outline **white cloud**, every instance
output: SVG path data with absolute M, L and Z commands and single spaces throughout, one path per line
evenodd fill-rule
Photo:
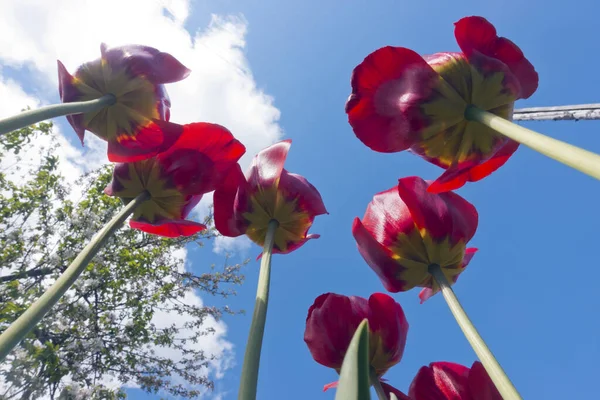
M 82 63 L 99 57 L 100 42 L 113 46 L 134 43 L 149 45 L 170 53 L 193 71 L 186 80 L 167 86 L 172 103 L 172 121 L 180 123 L 204 121 L 222 124 L 247 146 L 247 153 L 241 161 L 245 168 L 255 153 L 281 138 L 282 132 L 278 124 L 280 112 L 273 104 L 273 99 L 257 87 L 244 53 L 247 22 L 243 17 L 221 17 L 213 15 L 210 24 L 190 34 L 184 27 L 190 14 L 190 0 L 54 0 L 2 0 L 0 4 L 0 63 L 18 72 L 26 81 L 4 79 L 0 69 L 0 117 L 10 115 L 26 107 L 56 102 L 58 98 L 56 60 L 60 59 L 71 73 Z M 105 143 L 86 133 L 86 148 L 81 150 L 74 133 L 63 117 L 60 121 L 65 132 L 55 128 L 55 134 L 64 133 L 69 140 L 60 135 L 62 171 L 74 178 L 83 171 L 99 166 L 105 162 Z M 211 373 L 218 378 L 227 368 L 231 360 L 232 344 L 226 340 L 227 327 L 222 322 L 207 321 L 217 332 L 198 345 L 205 346 L 208 352 L 224 356 L 222 363 L 211 365 Z M 243 251 L 249 247 L 249 241 L 242 239 L 219 238 L 214 244 L 217 251 L 236 250 Z M 203 304 L 199 296 L 191 295 L 185 300 L 195 304 Z M 204 212 L 213 196 L 207 195 L 199 209 Z M 161 315 L 160 320 L 165 324 L 179 316 Z M 37 156 L 35 147 L 29 150 L 31 158 Z M 29 94 L 22 88 L 34 87 Z

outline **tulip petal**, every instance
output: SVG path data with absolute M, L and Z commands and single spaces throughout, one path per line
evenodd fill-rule
M 214 217 L 215 227 L 222 235 L 230 237 L 236 237 L 245 233 L 247 228 L 247 221 L 242 217 L 242 213 L 236 211 L 248 202 L 239 198 L 247 198 L 247 183 L 239 165 L 235 165 L 231 170 L 220 186 L 216 189 L 213 196 L 214 210 Z
M 469 393 L 468 382 L 469 368 L 458 364 L 447 362 L 434 362 L 427 366 L 421 367 L 410 386 L 409 393 L 409 398 L 417 400 L 473 400 Z
M 325 385 L 324 384 L 323 391 L 324 392 L 328 390 L 333 388 L 337 388 L 339 381 L 335 381 Z
M 267 188 L 275 184 L 280 176 L 292 141 L 288 139 L 279 142 L 266 148 L 258 153 L 254 158 L 251 166 L 246 176 L 250 187 L 256 188 L 257 187 Z
M 130 220 L 129 224 L 131 228 L 138 229 L 145 232 L 171 238 L 183 236 L 191 236 L 208 228 L 204 225 L 196 222 L 185 220 L 163 220 L 158 223 L 153 224 L 142 221 Z
M 398 278 L 399 275 L 405 268 L 397 263 L 391 256 L 390 252 L 377 241 L 365 227 L 359 218 L 355 218 L 352 229 L 353 235 L 357 243 L 358 249 L 365 261 L 373 270 L 378 275 L 386 290 L 394 293 L 411 289 L 419 283 L 410 282 L 410 284 Z
M 324 214 L 328 214 L 320 194 L 316 188 L 302 176 L 297 174 L 291 173 L 282 168 L 278 189 L 283 193 L 285 198 L 289 201 L 296 200 L 299 208 L 305 211 L 313 217 Z
M 124 64 L 132 75 L 143 75 L 151 82 L 155 84 L 163 84 L 176 82 L 188 77 L 191 71 L 170 54 L 162 52 L 152 47 L 139 45 L 127 45 L 113 48 L 109 48 L 103 43 L 101 47 L 102 58 L 111 64 Z
M 431 95 L 432 88 L 437 82 L 438 78 L 435 72 L 420 55 L 407 48 L 388 46 L 377 50 L 369 55 L 354 70 L 352 76 L 352 92 L 346 104 L 346 111 L 350 123 L 356 135 L 365 145 L 378 152 L 396 152 L 408 149 L 414 144 L 415 134 L 425 123 L 419 104 Z
M 509 40 L 503 37 L 498 37 L 494 26 L 484 18 L 476 16 L 472 16 L 463 18 L 455 23 L 455 35 L 458 45 L 468 58 L 477 51 L 487 56 L 496 58 L 506 64 L 519 81 L 521 88 L 520 98 L 528 98 L 537 90 L 539 77 L 533 66 L 525 57 L 519 47 Z
M 71 102 L 76 101 L 80 94 L 73 82 L 75 78 L 69 73 L 61 61 L 57 60 L 58 70 L 59 90 L 59 94 L 62 102 Z M 68 121 L 75 131 L 83 146 L 85 129 L 83 125 L 83 114 L 72 114 L 67 116 Z
M 504 400 L 495 386 L 482 364 L 477 360 L 471 367 L 469 375 L 468 382 L 473 399 L 482 400 Z
M 381 385 L 384 390 L 386 394 L 387 398 L 390 398 L 390 394 L 392 394 L 392 393 L 396 396 L 398 400 L 411 400 L 408 396 L 399 390 L 392 386 L 388 384 L 382 382 Z
M 134 162 L 144 160 L 154 156 L 164 151 L 172 146 L 178 139 L 182 132 L 182 130 L 174 124 L 170 124 L 159 120 L 155 120 L 142 127 L 138 127 L 135 135 L 123 135 L 113 138 L 108 138 L 108 160 L 112 162 Z
M 370 310 L 369 321 L 369 327 L 371 342 L 378 344 L 370 346 L 372 355 L 371 364 L 379 366 L 376 371 L 378 376 L 383 375 L 387 369 L 400 362 L 404 351 L 409 326 L 402 308 L 392 297 L 382 293 L 375 293 L 370 296 L 368 301 Z
M 178 189 L 187 194 L 199 194 L 214 191 L 245 152 L 245 147 L 237 140 L 233 136 L 230 131 L 220 125 L 208 123 L 194 123 L 181 126 L 173 123 L 160 121 L 161 131 L 181 132 L 178 140 L 167 150 L 158 155 L 157 159 L 162 164 L 166 174 L 172 177 L 174 183 Z
M 473 205 L 454 193 L 450 192 L 438 194 L 431 194 L 427 192 L 428 183 L 418 177 L 407 177 L 399 180 L 398 193 L 410 211 L 415 224 L 420 229 L 425 229 L 435 239 L 443 239 L 449 235 L 454 245 L 461 240 L 466 243 L 474 236 L 478 222 L 478 213 Z

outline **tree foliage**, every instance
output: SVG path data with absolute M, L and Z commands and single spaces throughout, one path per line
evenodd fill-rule
M 234 286 L 242 283 L 241 264 L 230 264 L 226 258 L 223 267 L 212 266 L 202 273 L 186 271 L 181 251 L 201 245 L 217 236 L 212 228 L 191 238 L 166 239 L 125 228 L 118 231 L 94 259 L 73 287 L 11 355 L 0 369 L 0 399 L 33 399 L 44 397 L 55 399 L 93 398 L 98 399 L 124 398 L 125 394 L 107 381 L 133 382 L 148 392 L 160 392 L 190 398 L 198 397 L 202 389 L 213 387 L 206 368 L 215 358 L 195 345 L 203 336 L 212 334 L 214 330 L 206 325 L 206 319 L 212 317 L 219 319 L 223 313 L 233 313 L 228 307 L 208 307 L 189 300 L 194 291 L 221 297 L 232 295 Z M 103 195 L 103 189 L 112 177 L 109 165 L 83 176 L 74 185 L 61 176 L 56 142 L 51 135 L 52 124 L 43 123 L 3 136 L 0 140 L 0 249 L 0 331 L 4 330 L 59 276 L 96 232 L 122 207 L 120 200 Z M 40 151 L 33 163 L 21 155 L 33 142 Z M 166 325 L 157 323 L 156 313 L 175 315 L 178 322 Z M 74 189 L 83 189 L 81 198 L 73 199 Z M 212 227 L 210 217 L 203 222 Z

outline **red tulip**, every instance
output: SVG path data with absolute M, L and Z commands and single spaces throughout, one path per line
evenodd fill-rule
M 513 104 L 517 99 L 530 97 L 537 88 L 538 74 L 516 45 L 505 38 L 496 36 L 495 28 L 486 20 L 480 17 L 466 17 L 456 23 L 455 36 L 463 53 L 446 52 L 422 57 L 410 49 L 399 47 L 384 47 L 370 54 L 354 69 L 352 77 L 352 92 L 346 104 L 349 122 L 358 138 L 373 150 L 387 153 L 408 150 L 447 170 L 429 187 L 429 192 L 440 193 L 461 187 L 468 181 L 477 181 L 489 175 L 503 165 L 518 148 L 517 143 L 476 122 L 465 120 L 465 110 L 472 105 L 507 119 L 512 118 Z
M 264 244 L 267 228 L 271 220 L 277 220 L 279 224 L 275 236 L 273 253 L 288 253 L 302 246 L 307 240 L 318 238 L 318 234 L 307 234 L 316 216 L 327 213 L 321 197 L 317 189 L 302 176 L 290 173 L 283 168 L 292 140 L 283 140 L 261 151 L 254 157 L 253 162 L 245 177 L 239 167 L 234 168 L 221 187 L 216 190 L 214 196 L 214 211 L 215 227 L 224 236 L 234 237 L 245 234 L 254 242 L 261 246 Z
M 318 297 L 308 311 L 304 339 L 315 361 L 327 367 L 334 368 L 339 374 L 346 351 L 355 332 L 359 325 L 364 319 L 368 319 L 370 343 L 369 349 L 370 355 L 370 364 L 379 378 L 391 367 L 400 362 L 404 350 L 408 328 L 408 324 L 401 306 L 388 295 L 381 293 L 372 294 L 368 300 L 360 297 L 353 296 L 349 297 L 331 293 L 327 293 Z M 335 386 L 330 383 L 325 389 Z
M 413 380 L 409 390 L 409 397 L 413 400 L 502 400 L 502 397 L 494 385 L 481 363 L 477 361 L 469 368 L 458 364 L 447 362 L 435 362 L 421 368 Z
M 354 221 L 352 231 L 360 253 L 368 264 L 377 274 L 388 291 L 393 292 L 407 291 L 417 286 L 426 288 L 420 294 L 422 302 L 439 291 L 439 287 L 428 270 L 429 265 L 435 264 L 439 265 L 449 282 L 454 283 L 470 261 L 477 249 L 473 248 L 466 248 L 466 244 L 475 234 L 478 222 L 478 214 L 474 206 L 453 192 L 434 194 L 427 191 L 428 182 L 418 177 L 408 177 L 399 180 L 398 186 L 377 194 L 368 206 L 362 221 L 357 217 Z
M 115 162 L 132 162 L 149 158 L 170 147 L 177 139 L 173 130 L 163 131 L 157 121 L 170 121 L 170 101 L 163 84 L 180 81 L 188 76 L 190 71 L 171 55 L 147 46 L 130 45 L 108 49 L 105 44 L 101 44 L 101 58 L 81 65 L 72 77 L 62 63 L 58 61 L 60 98 L 64 103 L 97 99 L 108 94 L 113 94 L 116 98 L 116 103 L 97 111 L 66 116 L 69 122 L 83 143 L 85 129 L 108 142 L 108 160 Z
M 198 204 L 203 194 L 213 191 L 221 181 L 237 163 L 245 151 L 245 147 L 226 129 L 220 125 L 205 123 L 195 123 L 182 126 L 166 122 L 157 122 L 162 130 L 169 131 L 178 136 L 179 140 L 167 150 L 150 159 L 129 163 L 122 163 L 115 166 L 112 182 L 105 189 L 106 194 L 119 197 L 127 203 L 144 191 L 150 192 L 150 199 L 141 204 L 135 211 L 130 221 L 130 226 L 142 231 L 167 237 L 190 236 L 207 228 L 203 225 L 186 219 L 193 207 Z

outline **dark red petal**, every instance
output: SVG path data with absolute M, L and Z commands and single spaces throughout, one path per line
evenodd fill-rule
M 409 397 L 413 400 L 477 400 L 469 395 L 468 380 L 469 368 L 458 364 L 446 362 L 436 362 L 421 368 L 411 383 L 409 391 Z
M 368 316 L 368 304 L 366 299 L 355 297 L 351 297 L 330 293 L 326 293 L 316 298 L 313 304 L 309 309 L 306 321 L 306 327 L 304 335 L 304 339 L 315 361 L 325 366 L 336 369 L 340 369 L 346 351 L 356 329 L 362 320 Z
M 59 92 L 60 98 L 63 103 L 65 103 L 77 101 L 81 94 L 73 84 L 74 77 L 69 73 L 61 61 L 57 60 L 58 70 Z M 83 114 L 76 114 L 74 115 L 68 115 L 67 118 L 68 121 L 75 131 L 83 146 L 85 129 L 83 126 Z
M 390 398 L 390 394 L 392 393 L 396 396 L 398 400 L 414 400 L 399 390 L 392 386 L 388 384 L 381 382 L 381 385 L 384 390 L 386 394 L 387 398 Z
M 398 194 L 397 186 L 390 189 L 376 194 L 368 205 L 362 223 L 374 239 L 385 247 L 393 246 L 397 242 L 398 234 L 403 233 L 408 234 L 414 230 L 415 225 L 410 210 Z
M 205 225 L 196 222 L 185 220 L 163 220 L 159 223 L 153 224 L 141 221 L 130 220 L 129 224 L 131 228 L 138 229 L 145 232 L 165 237 L 173 238 L 183 236 L 191 236 L 206 229 Z
M 520 98 L 528 98 L 535 92 L 538 86 L 539 77 L 532 64 L 527 60 L 518 46 L 511 41 L 503 37 L 498 37 L 495 29 L 493 25 L 483 17 L 473 16 L 463 18 L 455 23 L 455 35 L 458 45 L 468 58 L 475 52 L 479 52 L 487 56 L 496 58 L 506 64 L 519 81 L 521 88 Z
M 378 276 L 386 289 L 391 292 L 399 292 L 404 290 L 404 282 L 396 277 L 404 268 L 391 258 L 389 251 L 378 242 L 365 227 L 359 218 L 355 218 L 352 229 L 353 235 L 357 243 L 358 249 L 365 261 L 373 270 Z
M 246 176 L 250 187 L 255 188 L 260 186 L 264 188 L 272 186 L 280 176 L 283 169 L 286 158 L 291 145 L 291 139 L 281 141 L 262 150 L 254 157 L 250 168 Z
M 220 186 L 216 189 L 213 196 L 214 210 L 214 217 L 215 227 L 223 236 L 236 237 L 244 234 L 247 228 L 247 222 L 242 216 L 243 211 L 236 207 L 236 204 L 244 205 L 244 201 L 238 202 L 238 198 L 245 195 L 247 183 L 239 165 L 237 163 L 231 170 Z
M 370 296 L 368 301 L 370 310 L 369 325 L 369 330 L 380 337 L 385 353 L 389 355 L 388 363 L 393 364 L 400 362 L 404 351 L 409 326 L 402 308 L 393 298 L 386 294 L 380 293 L 375 293 Z M 373 365 L 376 369 L 380 366 Z
M 407 48 L 388 46 L 377 50 L 369 55 L 354 69 L 351 80 L 352 93 L 347 101 L 345 109 L 355 134 L 363 143 L 375 151 L 384 152 L 396 152 L 406 150 L 414 144 L 416 131 L 425 123 L 419 107 L 421 102 L 429 96 L 438 76 L 419 54 Z
M 480 361 L 476 361 L 472 366 L 470 371 L 468 380 L 471 393 L 473 399 L 482 400 L 503 400 L 503 399 Z
M 477 248 L 466 248 L 462 264 L 462 269 L 466 268 L 473 257 L 478 250 Z M 419 294 L 420 301 L 421 305 L 435 294 L 431 288 L 427 287 L 422 289 Z M 460 275 L 456 275 L 454 278 L 454 283 L 455 283 Z
M 175 57 L 151 47 L 138 45 L 128 45 L 107 49 L 106 45 L 102 43 L 101 48 L 102 58 L 112 65 L 124 65 L 129 72 L 133 75 L 142 75 L 152 83 L 157 84 L 173 83 L 182 80 L 188 76 L 191 71 L 178 61 Z
M 459 196 L 452 192 L 433 194 L 427 192 L 428 183 L 418 177 L 407 177 L 399 180 L 398 193 L 409 209 L 416 225 L 420 229 L 426 229 L 434 239 L 443 239 L 448 235 L 454 244 L 460 240 L 469 241 L 475 233 L 478 221 L 478 215 L 474 206 Z
M 120 181 L 115 178 L 120 177 L 124 179 L 127 179 L 129 175 L 129 165 L 125 163 L 119 163 L 114 166 L 113 172 L 113 176 L 111 181 L 104 190 L 104 193 L 109 196 L 113 196 L 117 193 L 124 189 L 124 188 Z
M 310 216 L 315 216 L 324 214 L 328 214 L 320 194 L 316 188 L 303 177 L 297 174 L 291 173 L 284 169 L 282 169 L 278 189 L 283 192 L 285 197 L 291 200 L 296 199 L 298 207 L 302 210 L 308 212 Z
M 167 175 L 171 176 L 176 186 L 183 192 L 189 194 L 200 194 L 212 191 L 217 187 L 245 152 L 245 147 L 225 128 L 217 124 L 203 123 L 194 123 L 181 126 L 170 122 L 159 121 L 162 131 L 171 132 L 181 132 L 179 139 L 167 150 L 158 155 L 158 160 L 163 166 Z

